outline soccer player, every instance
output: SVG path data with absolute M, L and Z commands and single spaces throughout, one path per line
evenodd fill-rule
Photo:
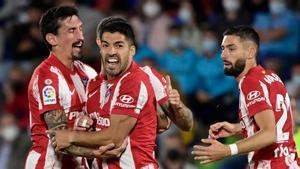
M 82 29 L 82 23 L 75 8 L 66 6 L 50 8 L 42 17 L 40 21 L 41 32 L 45 42 L 50 51 L 49 57 L 42 62 L 35 70 L 32 76 L 28 89 L 30 116 L 31 138 L 33 144 L 27 158 L 25 169 L 70 168 L 87 168 L 84 158 L 63 155 L 55 153 L 46 131 L 50 129 L 56 130 L 63 129 L 72 128 L 76 117 L 83 112 L 83 106 L 86 100 L 85 88 L 87 84 L 88 79 L 93 78 L 97 75 L 94 70 L 78 60 L 82 57 L 82 47 L 84 40 Z M 78 147 L 73 145 L 65 149 L 65 151 L 79 156 L 94 157 L 97 155 L 93 149 Z M 112 148 L 110 144 L 107 147 Z
M 255 30 L 246 26 L 237 26 L 226 30 L 223 35 L 222 47 L 222 58 L 224 65 L 224 73 L 235 78 L 239 84 L 240 95 L 239 114 L 240 123 L 234 124 L 223 122 L 216 123 L 210 126 L 209 133 L 210 138 L 206 139 L 202 139 L 202 142 L 210 145 L 206 146 L 195 145 L 192 153 L 196 157 L 193 159 L 201 161 L 201 163 L 207 163 L 221 159 L 232 155 L 248 153 L 249 169 L 257 168 L 262 169 L 269 168 L 292 169 L 299 168 L 299 160 L 297 156 L 296 148 L 293 136 L 293 123 L 290 100 L 284 85 L 280 78 L 274 73 L 258 65 L 256 61 L 259 45 L 259 36 Z M 241 134 L 245 138 L 233 144 L 225 145 L 219 142 L 215 139 L 231 136 L 237 134 Z
M 119 159 L 112 159 L 103 161 L 102 167 L 115 168 L 158 168 L 154 153 L 157 124 L 156 109 L 157 103 L 150 76 L 132 60 L 135 53 L 136 47 L 135 39 L 132 28 L 126 20 L 116 17 L 108 17 L 101 22 L 97 30 L 97 43 L 100 48 L 102 65 L 104 73 L 100 73 L 95 79 L 90 81 L 87 88 L 88 93 L 87 98 L 86 110 L 96 121 L 96 130 L 102 132 L 87 132 L 60 130 L 50 132 L 56 136 L 53 139 L 53 145 L 57 147 L 56 150 L 60 150 L 72 145 L 77 145 L 90 147 L 104 145 L 113 142 L 117 147 L 127 138 L 128 144 L 124 152 Z M 189 109 L 185 107 L 177 96 L 175 100 L 169 99 L 169 108 L 173 108 L 181 117 L 188 117 L 183 115 L 189 114 L 189 120 L 182 119 L 177 117 L 178 121 L 188 121 L 192 124 L 192 115 Z M 191 128 L 191 126 L 187 126 L 187 130 Z

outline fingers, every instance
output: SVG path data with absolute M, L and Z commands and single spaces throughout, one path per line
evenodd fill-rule
M 219 122 L 217 123 L 216 123 L 210 126 L 210 128 L 213 132 L 217 132 L 218 130 L 224 126 L 224 122 Z
M 74 130 L 81 131 L 86 131 L 88 129 L 83 127 L 74 126 Z
M 209 129 L 209 134 L 208 138 L 214 139 L 218 139 L 219 137 L 217 133 L 212 131 L 213 130 Z M 215 133 L 216 133 L 216 134 L 215 135 Z
M 204 164 L 209 163 L 213 161 L 214 161 L 211 156 L 211 154 L 208 147 L 197 145 L 196 145 L 193 147 L 193 151 L 190 153 L 195 156 L 194 159 L 195 160 L 201 161 L 199 162 L 202 164 Z
M 85 115 L 81 117 L 76 119 L 74 127 L 75 130 L 85 130 L 89 128 L 93 125 L 93 120 L 86 115 Z
M 55 130 L 49 130 L 45 132 L 51 137 L 55 136 L 56 132 Z
M 111 143 L 105 146 L 101 146 L 99 147 L 99 151 L 100 151 L 104 152 L 115 147 L 114 143 Z
M 181 101 L 179 92 L 175 89 L 171 89 L 173 90 L 169 91 L 168 96 L 170 105 L 174 108 L 176 109 L 184 107 L 183 106 L 183 105 Z
M 208 138 L 206 139 L 201 139 L 202 142 L 208 144 L 212 144 L 216 142 L 216 140 Z
M 166 77 L 167 89 L 168 92 L 172 90 L 173 89 L 171 84 L 171 80 L 169 75 L 166 75 L 165 79 Z

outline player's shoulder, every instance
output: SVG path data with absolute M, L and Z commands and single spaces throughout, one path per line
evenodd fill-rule
M 146 79 L 146 82 L 149 78 L 149 74 L 146 73 L 144 69 L 141 68 L 143 67 L 138 66 L 137 68 L 132 70 L 124 80 L 128 81 L 132 81 L 132 83 L 134 83 L 140 81 L 145 81 Z
M 99 87 L 103 81 L 103 78 L 100 74 L 95 77 L 96 78 L 89 79 L 87 86 L 87 91 L 88 93 L 95 90 L 95 89 L 99 88 Z
M 46 59 L 45 61 L 44 61 L 35 68 L 32 74 L 32 78 L 31 79 L 38 77 L 40 78 L 38 79 L 45 79 L 49 78 L 47 79 L 57 78 L 57 76 L 55 76 L 54 71 L 58 69 L 58 68 L 55 67 L 55 66 L 48 63 Z
M 90 66 L 78 60 L 76 60 L 75 62 L 74 60 L 74 65 L 87 75 L 89 78 L 95 78 L 97 76 L 97 72 Z

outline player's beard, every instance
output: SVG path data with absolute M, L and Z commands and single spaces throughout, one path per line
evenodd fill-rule
M 243 71 L 245 69 L 246 61 L 245 59 L 238 59 L 234 64 L 230 63 L 232 66 L 229 68 L 224 68 L 224 74 L 229 76 L 233 76 L 236 77 L 240 75 Z
M 72 53 L 72 59 L 75 60 L 79 60 L 83 58 L 82 52 L 75 54 L 73 51 Z
M 102 65 L 106 75 L 110 76 L 111 77 L 116 77 L 123 73 L 126 69 L 129 63 L 129 62 L 128 58 L 125 58 L 124 56 L 123 61 L 119 55 L 114 55 L 112 56 L 107 56 L 101 60 L 103 64 Z M 108 61 L 109 57 L 116 57 L 118 58 L 118 62 L 113 66 L 109 66 L 109 65 Z
M 72 58 L 74 60 L 78 60 L 83 58 L 82 52 L 83 48 L 83 41 L 79 40 L 79 41 L 73 43 L 72 45 L 72 49 L 78 50 L 78 46 L 77 48 L 76 45 L 82 43 L 82 47 L 81 45 L 79 52 L 72 50 L 72 54 L 71 52 Z

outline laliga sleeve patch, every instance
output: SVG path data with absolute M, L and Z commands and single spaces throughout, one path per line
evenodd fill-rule
M 57 100 L 56 98 L 56 94 L 55 90 L 53 86 L 48 86 L 50 85 L 46 86 L 45 86 L 42 91 L 44 105 L 47 105 L 56 104 Z

